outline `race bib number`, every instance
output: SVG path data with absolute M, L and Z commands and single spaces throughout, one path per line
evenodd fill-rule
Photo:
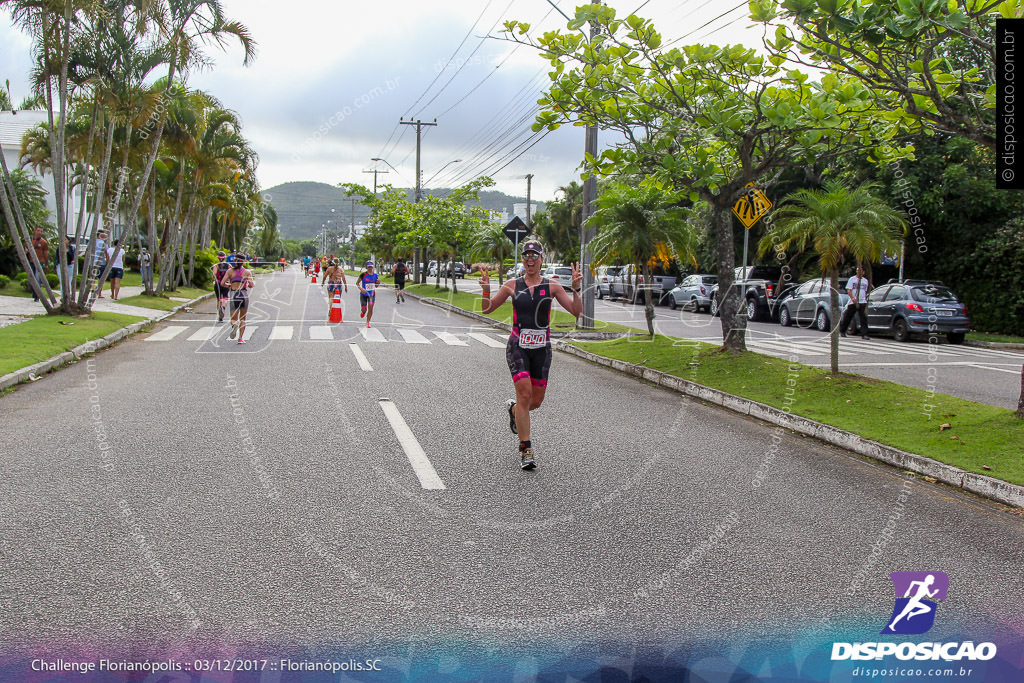
M 519 347 L 531 349 L 544 347 L 547 343 L 547 334 L 546 330 L 527 329 L 522 329 L 519 334 Z
M 375 285 L 375 283 L 369 282 L 364 282 L 364 288 L 368 295 L 373 294 Z

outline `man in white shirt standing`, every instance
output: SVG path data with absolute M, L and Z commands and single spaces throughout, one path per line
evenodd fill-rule
M 869 340 L 866 310 L 867 306 L 867 295 L 871 284 L 864 276 L 864 268 L 858 264 L 856 271 L 856 276 L 849 278 L 846 288 L 847 293 L 850 298 L 850 303 L 844 312 L 840 325 L 840 334 L 845 338 L 847 329 L 855 313 L 858 318 L 862 339 Z
M 108 260 L 112 260 L 112 264 L 109 273 L 110 288 L 112 300 L 116 301 L 119 295 L 120 283 L 124 273 L 123 268 L 123 260 L 124 252 L 119 246 L 119 240 L 114 240 L 111 247 L 106 250 Z

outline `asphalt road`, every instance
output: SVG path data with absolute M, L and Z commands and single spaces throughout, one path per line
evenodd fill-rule
M 1021 387 L 1021 373 L 1024 366 L 1024 351 L 993 349 L 947 344 L 944 339 L 939 344 L 930 344 L 922 338 L 902 343 L 887 337 L 873 337 L 868 341 L 853 336 L 840 340 L 840 370 L 850 372 L 1009 409 L 1016 409 Z M 802 364 L 824 368 L 830 368 L 829 336 L 814 329 L 782 326 L 772 322 L 748 323 L 747 343 L 749 350 L 784 358 L 796 356 Z M 657 306 L 654 331 L 661 334 L 720 344 L 722 339 L 721 320 L 706 314 Z M 595 302 L 595 319 L 647 330 L 643 306 L 605 299 Z M 479 292 L 479 282 L 474 279 L 459 279 L 458 288 Z
M 893 570 L 942 570 L 952 585 L 929 639 L 972 638 L 1020 644 L 1024 627 L 1020 569 L 1024 562 L 1024 524 L 1019 517 L 980 500 L 556 353 L 548 395 L 533 424 L 539 469 L 521 472 L 503 401 L 513 395 L 502 349 L 469 334 L 502 335 L 414 301 L 396 305 L 385 290 L 373 323 L 385 341 L 368 341 L 354 309 L 353 287 L 345 297 L 345 323 L 331 328 L 331 339 L 311 339 L 327 315 L 326 299 L 293 269 L 257 279 L 249 345 L 229 344 L 210 303 L 1 398 L 0 557 L 0 648 L 9 653 L 126 652 L 156 657 L 278 648 L 345 648 L 355 656 L 391 652 L 391 668 L 421 652 L 440 670 L 503 658 L 526 668 L 602 642 L 623 656 L 724 639 L 743 656 L 779 641 L 818 651 L 838 638 L 877 639 L 893 608 Z M 416 471 L 386 412 L 399 413 L 429 464 Z M 160 335 L 174 326 L 188 328 L 163 342 Z M 218 336 L 188 338 L 212 327 Z

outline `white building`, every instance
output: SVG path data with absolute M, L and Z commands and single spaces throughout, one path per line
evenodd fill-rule
M 20 155 L 22 140 L 26 132 L 42 123 L 47 123 L 47 112 L 39 110 L 20 110 L 16 112 L 8 111 L 0 111 L 0 144 L 2 148 L 4 160 L 9 171 L 20 168 Z M 30 166 L 23 169 L 26 173 L 40 180 L 43 188 L 47 193 L 46 205 L 50 212 L 49 220 L 52 224 L 56 222 L 56 204 L 54 198 L 52 175 L 41 176 Z M 80 189 L 74 189 L 69 206 L 76 216 L 81 199 Z M 73 221 L 69 218 L 69 233 L 74 231 Z

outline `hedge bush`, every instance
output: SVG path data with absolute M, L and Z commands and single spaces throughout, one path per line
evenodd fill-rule
M 0 289 L 6 289 L 10 282 L 10 278 L 6 275 L 0 274 Z

